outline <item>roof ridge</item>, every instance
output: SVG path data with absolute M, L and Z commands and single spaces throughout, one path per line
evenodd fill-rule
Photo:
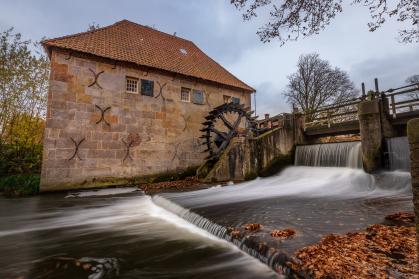
M 131 21 L 126 19 L 124 19 L 119 22 L 127 22 L 131 24 L 137 25 L 145 28 L 150 29 L 153 31 L 155 31 L 163 34 L 164 35 L 178 39 L 184 40 L 185 41 L 194 43 L 192 41 L 181 37 L 176 36 L 154 28 L 147 25 L 143 25 L 136 22 Z
M 140 24 L 126 19 L 122 19 L 122 20 L 116 22 L 110 25 L 109 25 L 91 30 L 81 32 L 69 35 L 62 36 L 41 41 L 41 43 L 46 43 L 58 40 L 70 38 L 79 36 L 81 35 L 90 34 L 113 27 L 123 23 L 127 23 L 135 25 L 155 31 L 167 36 L 193 43 L 192 42 L 192 41 L 181 37 L 175 36 L 171 34 L 153 28 L 149 26 Z

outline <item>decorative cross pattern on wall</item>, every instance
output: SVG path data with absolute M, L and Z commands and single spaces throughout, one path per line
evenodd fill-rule
M 177 158 L 179 160 L 180 160 L 178 152 L 180 144 L 181 143 L 176 143 L 175 146 L 174 152 L 172 157 L 171 159 L 171 163 L 173 163 L 173 161 Z
M 204 91 L 205 97 L 205 101 L 209 108 L 211 108 L 211 106 L 209 102 L 209 98 L 210 94 L 209 92 Z
M 127 138 L 126 140 L 122 139 L 121 139 L 125 146 L 126 150 L 125 157 L 123 158 L 123 162 L 127 159 L 129 158 L 132 162 L 133 159 L 130 153 L 131 148 L 139 145 L 141 142 L 140 136 L 136 133 L 130 133 Z
M 80 159 L 78 160 L 82 160 L 79 155 L 78 153 L 79 149 L 80 146 L 83 141 L 85 141 L 85 138 L 81 139 L 79 142 L 75 141 L 71 136 L 70 138 L 73 143 L 74 143 L 75 147 L 75 149 L 73 155 L 68 159 L 69 161 L 75 158 L 76 157 Z
M 166 87 L 167 83 L 162 84 L 158 81 L 155 83 L 157 83 L 159 87 L 159 91 L 158 95 L 155 96 L 155 98 L 159 98 L 157 97 L 161 96 L 162 100 L 165 101 L 165 96 L 164 98 L 163 91 L 164 87 Z
M 98 124 L 103 121 L 104 122 L 109 126 L 110 126 L 110 122 L 109 124 L 104 117 L 105 113 L 112 108 L 110 106 L 105 108 L 106 109 L 103 109 L 99 106 L 95 104 L 95 107 L 99 109 L 101 111 L 101 115 L 100 119 L 95 123 Z
M 190 115 L 186 117 L 186 116 L 182 114 L 183 115 L 181 115 L 184 121 L 184 127 L 182 131 L 190 130 L 189 129 L 188 124 L 191 118 L 191 115 Z
M 94 76 L 94 80 L 90 85 L 89 83 L 88 87 L 91 87 L 96 84 L 101 90 L 102 88 L 98 82 L 98 79 L 101 74 L 105 72 L 103 71 L 101 71 L 97 73 L 92 69 L 90 67 L 89 69 L 92 73 Z

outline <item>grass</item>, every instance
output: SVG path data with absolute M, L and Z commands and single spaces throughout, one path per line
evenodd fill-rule
M 17 175 L 13 175 L 5 177 L 0 177 L 0 192 L 3 192 L 4 196 L 9 197 L 19 197 L 33 195 L 38 194 L 39 192 L 40 176 L 37 174 L 21 174 Z

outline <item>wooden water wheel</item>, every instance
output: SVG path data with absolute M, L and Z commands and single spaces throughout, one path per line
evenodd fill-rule
M 233 138 L 239 135 L 245 135 L 258 133 L 257 132 L 256 116 L 252 117 L 252 112 L 249 108 L 245 108 L 244 105 L 232 103 L 228 103 L 219 106 L 215 108 L 205 117 L 206 121 L 201 124 L 205 127 L 200 131 L 204 133 L 200 138 L 204 139 L 203 145 L 206 145 L 207 149 L 203 151 L 209 153 L 209 156 L 205 159 L 212 160 L 217 160 Z

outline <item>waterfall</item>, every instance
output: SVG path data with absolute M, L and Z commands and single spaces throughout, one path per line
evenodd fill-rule
M 361 142 L 342 142 L 340 143 L 332 143 L 297 146 L 295 156 L 295 165 L 312 166 L 343 167 L 358 168 L 362 168 L 362 159 Z
M 395 137 L 393 138 L 387 138 L 386 141 L 388 154 L 388 158 L 389 166 L 390 170 L 401 170 L 408 171 L 410 168 L 410 160 L 409 156 L 410 154 L 408 141 L 407 137 Z
M 238 239 L 233 238 L 228 232 L 226 228 L 215 223 L 171 201 L 160 195 L 155 195 L 152 199 L 155 204 L 176 215 L 194 225 L 211 233 L 212 234 L 233 244 L 246 253 L 256 258 L 261 262 L 267 265 L 277 272 L 284 274 L 290 274 L 291 270 L 284 263 L 289 259 L 286 255 L 277 251 L 272 253 L 268 251 L 260 252 L 253 248 L 254 244 L 246 238 Z

